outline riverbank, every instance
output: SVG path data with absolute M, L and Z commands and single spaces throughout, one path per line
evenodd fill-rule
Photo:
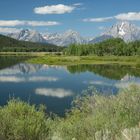
M 58 65 L 69 65 L 86 64 L 115 64 L 128 65 L 140 67 L 140 56 L 72 56 L 62 55 L 62 52 L 57 53 L 57 52 L 23 52 L 0 52 L 0 56 L 26 56 L 30 58 L 26 62 L 38 64 Z
M 62 53 L 60 52 L 0 52 L 0 56 L 39 56 L 37 57 L 41 56 L 50 55 L 55 55 L 59 53 L 60 54 Z
M 140 56 L 72 56 L 58 55 L 60 56 L 56 55 L 49 55 L 45 54 L 44 56 L 40 56 L 35 58 L 29 59 L 28 62 L 33 63 L 40 64 L 57 65 L 68 65 L 85 64 L 113 64 L 130 65 L 140 67 Z

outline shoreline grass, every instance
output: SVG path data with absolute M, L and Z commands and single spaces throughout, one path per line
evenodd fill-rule
M 54 52 L 49 53 L 51 52 L 0 52 L 0 56 L 25 56 L 30 57 L 28 56 L 32 57 L 25 62 L 27 62 L 36 64 L 40 64 L 57 65 L 69 65 L 86 64 L 113 64 L 128 65 L 140 67 L 140 56 L 89 56 L 72 56 L 62 55 L 62 52 L 58 53 Z
M 30 59 L 26 62 L 33 63 L 41 64 L 56 65 L 68 65 L 85 64 L 114 64 L 129 65 L 136 66 L 140 67 L 140 56 L 70 56 L 60 55 L 61 56 L 54 55 L 47 55 L 47 54 L 44 56 L 39 56 L 35 58 Z
M 0 56 L 41 56 L 50 55 L 54 55 L 58 52 L 0 52 Z M 60 52 L 59 52 L 60 54 L 62 53 Z

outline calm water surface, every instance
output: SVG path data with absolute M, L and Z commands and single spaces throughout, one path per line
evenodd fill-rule
M 78 95 L 80 95 L 82 91 L 87 89 L 89 86 L 93 86 L 99 91 L 104 94 L 116 94 L 120 87 L 121 88 L 127 87 L 131 84 L 136 84 L 140 85 L 140 68 L 133 68 L 129 66 L 111 65 L 86 65 L 64 66 L 53 66 L 34 64 L 22 63 L 23 58 L 15 57 L 0 57 L 0 105 L 5 105 L 11 96 L 12 97 L 19 98 L 25 101 L 29 101 L 32 104 L 43 104 L 47 106 L 47 111 L 56 113 L 59 115 L 63 115 L 66 109 L 70 109 L 72 100 Z

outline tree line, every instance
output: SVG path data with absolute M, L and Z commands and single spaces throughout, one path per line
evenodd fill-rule
M 65 54 L 69 55 L 80 56 L 94 55 L 101 56 L 108 55 L 123 56 L 127 56 L 140 55 L 140 41 L 136 41 L 128 43 L 124 42 L 122 39 L 118 38 L 112 38 L 114 39 L 109 39 L 99 43 L 93 44 L 73 44 L 69 46 L 69 47 L 65 49 Z
M 62 50 L 64 48 L 60 47 L 59 47 L 55 45 L 50 44 L 36 43 L 25 41 L 20 41 L 13 39 L 9 37 L 3 36 L 5 35 L 0 35 L 0 52 L 58 52 Z

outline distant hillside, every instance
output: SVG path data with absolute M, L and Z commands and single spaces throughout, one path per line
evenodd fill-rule
M 19 41 L 15 39 L 2 35 L 0 35 L 0 52 L 9 52 L 7 51 L 16 52 L 42 52 L 40 51 L 52 52 L 61 51 L 62 47 L 59 47 L 55 45 L 50 44 L 36 43 L 24 41 Z

